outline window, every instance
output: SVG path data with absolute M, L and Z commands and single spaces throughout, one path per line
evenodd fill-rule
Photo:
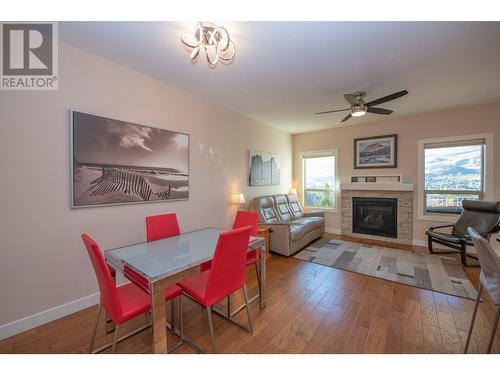
M 308 207 L 334 209 L 335 207 L 336 164 L 337 154 L 336 150 L 331 151 L 306 153 L 302 154 L 302 196 L 303 206 Z
M 462 200 L 467 199 L 477 200 L 485 198 L 485 139 L 469 139 L 456 141 L 423 143 L 424 172 L 423 207 L 425 214 L 459 214 L 462 210 Z

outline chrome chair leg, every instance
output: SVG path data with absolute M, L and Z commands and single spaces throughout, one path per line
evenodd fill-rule
M 96 334 L 100 317 L 102 308 L 102 305 L 99 303 L 97 315 L 93 331 L 90 345 L 89 354 L 92 354 L 93 349 L 95 341 Z
M 250 314 L 249 307 L 248 297 L 247 292 L 246 285 L 244 285 L 243 288 L 245 303 L 246 313 L 247 311 L 248 326 L 250 335 L 254 334 L 253 333 L 253 327 Z
M 183 324 L 182 303 L 182 295 L 180 295 L 176 303 L 177 298 L 175 298 L 170 302 L 178 306 L 177 309 L 172 310 L 172 315 L 171 330 L 173 334 L 177 335 L 177 326 L 179 329 L 179 340 L 171 347 L 167 349 L 167 353 L 172 353 L 183 344 Z M 179 314 L 179 325 L 178 327 L 176 321 L 176 316 L 177 312 Z
M 255 268 L 257 277 L 258 287 L 259 293 L 257 294 L 260 294 L 261 286 L 260 269 L 260 268 L 258 263 L 254 263 Z
M 183 341 L 183 306 L 182 293 L 179 297 L 179 301 L 178 305 L 179 311 L 179 320 L 180 330 L 179 328 L 180 334 L 180 343 L 184 342 Z
M 170 301 L 171 305 L 171 331 L 174 335 L 175 333 L 175 298 Z
M 496 332 L 500 316 L 500 306 L 497 306 L 496 310 L 496 314 L 492 327 L 490 335 L 490 337 L 487 349 L 487 353 L 490 354 L 495 337 Z
M 106 329 L 106 334 L 109 334 L 114 331 L 115 327 L 115 325 L 108 313 L 105 310 L 106 325 L 105 323 Z M 116 272 L 114 276 L 112 276 L 112 278 L 113 283 L 116 287 Z
M 483 286 L 480 282 L 478 293 L 476 300 L 474 309 L 470 324 L 466 341 L 464 349 L 464 354 L 467 354 L 468 349 L 471 337 L 473 330 L 473 328 L 475 321 L 479 305 L 482 292 L 483 288 Z
M 211 338 L 212 349 L 212 353 L 216 354 L 214 353 L 216 352 L 215 339 L 214 330 L 212 316 L 212 307 L 208 306 L 210 307 L 207 307 L 207 311 L 209 326 Z
M 113 340 L 112 349 L 112 353 L 115 354 L 116 348 L 116 346 L 118 338 L 119 325 L 117 323 L 115 326 L 115 330 Z

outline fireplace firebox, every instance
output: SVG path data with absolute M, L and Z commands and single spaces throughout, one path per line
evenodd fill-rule
M 372 235 L 386 237 L 397 238 L 397 198 L 376 198 L 352 197 L 352 232 L 356 233 Z

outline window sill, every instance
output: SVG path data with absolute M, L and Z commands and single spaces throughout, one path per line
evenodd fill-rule
M 454 223 L 458 220 L 459 214 L 419 214 L 417 218 L 418 220 L 429 221 L 441 222 L 450 223 Z

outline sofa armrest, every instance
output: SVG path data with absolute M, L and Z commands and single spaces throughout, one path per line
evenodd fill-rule
M 304 211 L 303 214 L 306 217 L 324 217 L 324 211 L 322 210 L 307 210 L 309 211 Z
M 291 255 L 290 254 L 290 226 L 286 223 L 281 223 L 277 224 L 265 224 L 270 227 L 270 250 L 277 253 L 287 256 Z

